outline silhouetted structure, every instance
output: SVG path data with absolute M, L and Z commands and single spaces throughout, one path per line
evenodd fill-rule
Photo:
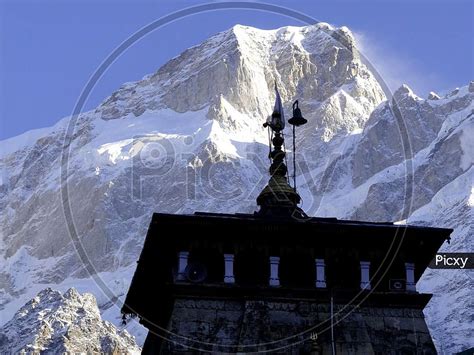
M 241 352 L 272 351 L 276 353 L 313 354 L 323 353 L 356 354 L 422 353 L 436 354 L 422 311 L 432 295 L 418 293 L 414 286 L 443 242 L 448 239 L 452 230 L 412 226 L 339 220 L 332 218 L 308 218 L 298 206 L 300 198 L 295 188 L 288 184 L 281 134 L 283 117 L 277 94 L 277 104 L 271 119 L 267 123 L 274 132 L 270 181 L 256 200 L 261 209 L 254 214 L 227 214 L 197 213 L 190 215 L 153 214 L 141 255 L 122 312 L 140 317 L 140 322 L 150 330 L 143 350 L 145 354 L 208 352 Z

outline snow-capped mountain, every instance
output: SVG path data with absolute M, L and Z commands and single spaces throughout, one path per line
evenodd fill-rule
M 139 354 L 140 350 L 132 336 L 125 330 L 118 330 L 109 322 L 102 320 L 94 296 L 90 294 L 79 294 L 73 287 L 63 294 L 48 288 L 42 291 L 20 309 L 9 322 L 0 328 L 0 353 L 4 354 L 29 353 L 33 354 L 45 353 L 80 353 Z
M 455 228 L 452 244 L 445 247 L 459 251 L 472 250 L 473 158 L 474 82 L 443 97 L 433 94 L 427 99 L 418 98 L 407 86 L 400 87 L 389 100 L 374 76 L 360 58 L 353 35 L 347 28 L 337 28 L 322 23 L 312 26 L 262 30 L 238 25 L 189 49 L 140 81 L 125 84 L 94 110 L 81 114 L 72 131 L 66 132 L 71 119 L 65 118 L 53 127 L 30 132 L 1 142 L 0 223 L 2 227 L 0 246 L 0 310 L 10 317 L 24 302 L 46 286 L 64 290 L 72 286 L 95 294 L 104 318 L 119 323 L 119 302 L 127 290 L 152 212 L 189 213 L 196 211 L 225 212 L 251 212 L 256 210 L 255 198 L 268 180 L 268 138 L 262 124 L 273 108 L 275 82 L 278 86 L 288 115 L 293 101 L 297 98 L 308 124 L 298 129 L 298 184 L 304 208 L 310 215 L 377 221 L 397 221 Z M 428 272 L 418 287 L 438 292 L 427 309 L 428 321 L 440 349 L 456 351 L 473 345 L 474 331 L 466 320 L 474 314 L 473 301 L 462 293 L 473 289 L 472 273 L 451 271 L 448 275 L 437 270 Z M 63 202 L 69 203 L 78 237 L 90 263 L 87 268 L 76 252 L 63 212 Z M 64 201 L 61 195 L 61 172 L 67 177 L 68 199 Z M 70 152 L 67 164 L 60 165 L 65 142 Z M 95 279 L 89 276 L 91 265 L 97 275 Z M 137 326 L 137 339 L 144 339 Z

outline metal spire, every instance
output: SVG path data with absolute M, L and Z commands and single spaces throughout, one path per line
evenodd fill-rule
M 275 93 L 276 95 L 274 109 L 272 114 L 264 124 L 264 127 L 269 127 L 273 132 L 273 150 L 269 153 L 272 161 L 269 171 L 270 177 L 268 184 L 262 191 L 257 198 L 257 204 L 261 207 L 257 214 L 271 216 L 305 217 L 304 212 L 297 206 L 301 199 L 297 192 L 288 184 L 287 177 L 287 167 L 285 164 L 285 153 L 282 149 L 284 139 L 282 135 L 282 131 L 285 127 L 284 112 L 281 97 L 275 83 Z

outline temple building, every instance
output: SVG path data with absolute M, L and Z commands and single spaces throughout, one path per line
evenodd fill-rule
M 273 133 L 269 183 L 257 198 L 258 211 L 253 214 L 196 213 L 192 215 L 153 214 L 144 245 L 122 310 L 124 317 L 137 316 L 149 331 L 143 350 L 144 354 L 242 353 L 266 352 L 280 354 L 437 354 L 422 312 L 432 295 L 417 292 L 416 283 L 444 241 L 448 240 L 452 230 L 447 229 L 309 217 L 298 206 L 300 199 L 295 186 L 289 186 L 284 156 L 282 132 L 285 122 L 278 93 L 274 113 L 265 124 Z M 305 123 L 296 101 L 290 123 L 295 127 Z

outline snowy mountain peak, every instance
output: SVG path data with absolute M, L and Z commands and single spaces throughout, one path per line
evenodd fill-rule
M 436 93 L 432 91 L 431 91 L 428 96 L 428 100 L 439 100 L 441 97 Z
M 405 99 L 405 98 L 409 98 L 413 100 L 421 100 L 421 98 L 416 95 L 413 91 L 407 84 L 402 84 L 393 94 L 393 98 L 397 101 Z
M 47 288 L 38 293 L 32 300 L 27 303 L 15 314 L 13 318 L 0 329 L 0 353 L 15 353 L 19 352 L 36 353 L 45 351 L 52 353 L 139 353 L 140 349 L 136 344 L 134 338 L 125 331 L 118 330 L 110 323 L 102 320 L 94 296 L 90 294 L 79 294 L 73 287 L 62 294 L 58 291 Z
M 123 297 L 135 267 L 152 213 L 235 212 L 253 212 L 256 208 L 255 197 L 268 180 L 268 138 L 262 124 L 273 109 L 275 81 L 278 85 L 285 109 L 289 114 L 293 100 L 298 99 L 307 124 L 298 129 L 298 185 L 304 209 L 310 215 L 377 221 L 410 219 L 403 205 L 411 205 L 417 219 L 431 225 L 457 228 L 453 240 L 467 241 L 470 225 L 463 227 L 472 219 L 464 218 L 466 205 L 445 196 L 471 196 L 470 186 L 465 183 L 472 165 L 472 130 L 474 118 L 474 82 L 438 99 L 421 100 L 406 84 L 395 92 L 396 105 L 388 101 L 373 74 L 358 58 L 356 44 L 349 30 L 320 23 L 312 26 L 262 30 L 240 25 L 220 33 L 185 51 L 139 81 L 125 84 L 104 101 L 96 110 L 84 113 L 75 128 L 68 163 L 68 197 L 79 239 L 96 271 L 102 275 L 117 298 Z M 3 142 L 0 163 L 3 167 L 0 182 L 0 224 L 2 228 L 0 247 L 0 311 L 11 317 L 20 303 L 32 298 L 46 284 L 66 289 L 80 279 L 94 290 L 94 283 L 74 251 L 64 218 L 60 176 L 64 135 L 69 119 L 65 118 L 52 128 L 32 132 Z M 97 311 L 91 300 L 72 291 L 64 295 L 46 290 L 26 308 L 25 319 L 46 304 L 90 304 L 90 317 Z M 466 342 L 455 334 L 456 327 L 447 328 L 444 324 L 435 324 L 434 332 L 453 344 L 452 349 L 461 349 Z M 410 146 L 403 145 L 396 110 L 403 118 Z M 99 299 L 100 309 L 112 312 L 110 299 Z M 461 312 L 454 306 L 444 317 L 451 318 Z M 457 288 L 442 290 L 454 298 Z M 287 139 L 288 158 L 291 162 L 291 140 Z M 414 165 L 408 177 L 406 165 Z M 405 198 L 406 187 L 414 193 Z M 21 323 L 21 313 L 14 317 Z M 462 215 L 456 208 L 463 205 Z
M 146 111 L 168 108 L 178 112 L 197 111 L 208 107 L 222 95 L 238 112 L 260 117 L 268 115 L 274 96 L 273 86 L 275 81 L 281 89 L 282 99 L 288 103 L 300 94 L 312 100 L 323 101 L 329 98 L 344 85 L 356 99 L 364 93 L 364 110 L 370 110 L 384 99 L 384 95 L 376 80 L 358 58 L 353 35 L 347 28 L 343 27 L 337 29 L 323 23 L 302 27 L 284 27 L 274 30 L 263 30 L 247 26 L 237 25 L 226 31 L 219 33 L 198 45 L 190 48 L 164 65 L 155 73 L 136 83 L 128 83 L 110 96 L 96 111 L 105 120 L 127 117 L 130 113 L 137 118 Z

